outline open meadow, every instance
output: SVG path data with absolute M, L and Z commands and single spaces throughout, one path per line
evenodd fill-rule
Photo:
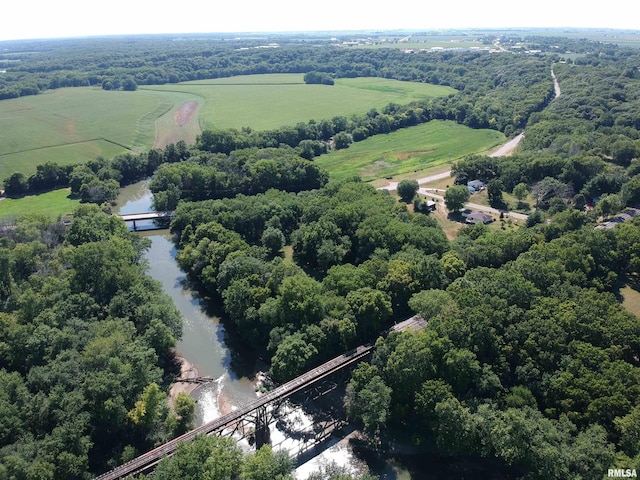
M 249 127 L 256 130 L 273 129 L 315 119 L 320 120 L 340 115 L 362 114 L 372 108 L 381 108 L 392 102 L 401 104 L 425 98 L 456 93 L 452 88 L 432 85 L 375 78 L 338 79 L 335 86 L 305 85 L 302 74 L 240 76 L 180 84 L 138 88 L 137 92 L 106 91 L 96 87 L 63 88 L 40 94 L 0 102 L 0 181 L 17 171 L 30 176 L 37 165 L 51 160 L 63 165 L 78 163 L 100 156 L 109 158 L 126 151 L 143 151 L 155 146 L 160 147 L 182 140 L 192 144 L 202 128 L 234 128 Z
M 51 160 L 63 165 L 76 163 L 100 156 L 111 157 L 128 149 L 144 148 L 152 144 L 155 138 L 154 119 L 167 111 L 158 110 L 162 106 L 158 96 L 144 92 L 109 92 L 98 88 L 85 87 L 53 90 L 40 95 L 0 101 L 0 180 L 17 171 L 27 174 L 35 172 L 35 166 Z
M 330 172 L 332 178 L 340 179 L 356 175 L 367 181 L 383 177 L 396 177 L 400 175 L 416 177 L 412 174 L 440 165 L 450 163 L 467 155 L 483 153 L 506 140 L 501 132 L 486 129 L 478 130 L 463 126 L 451 121 L 434 121 L 382 135 L 378 135 L 350 145 L 347 149 L 335 151 L 317 158 L 316 163 Z

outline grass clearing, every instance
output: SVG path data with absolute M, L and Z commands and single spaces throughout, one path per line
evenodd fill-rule
M 111 157 L 126 150 L 151 145 L 155 137 L 155 128 L 144 128 L 145 115 L 158 109 L 162 102 L 157 96 L 143 92 L 108 92 L 98 88 L 85 87 L 81 88 L 63 88 L 38 95 L 0 101 L 0 181 L 16 171 L 29 175 L 34 172 L 36 165 L 49 161 L 55 161 L 61 164 L 72 164 L 100 156 Z
M 495 146 L 504 142 L 505 138 L 502 133 L 492 130 L 475 130 L 450 121 L 439 121 L 435 120 L 418 126 L 403 129 L 384 135 L 378 135 L 351 145 L 346 149 L 332 152 L 317 158 L 316 163 L 329 171 L 332 177 L 339 179 L 359 175 L 364 181 L 422 172 L 433 167 L 449 163 L 468 155 L 485 152 Z
M 628 285 L 620 289 L 620 295 L 622 299 L 622 303 L 623 307 L 627 309 L 631 313 L 637 316 L 640 316 L 640 292 Z
M 8 216 L 21 215 L 27 213 L 37 213 L 55 217 L 71 213 L 79 203 L 79 199 L 74 199 L 70 198 L 70 189 L 64 188 L 40 194 L 16 199 L 10 198 L 5 198 L 0 201 L 0 218 Z

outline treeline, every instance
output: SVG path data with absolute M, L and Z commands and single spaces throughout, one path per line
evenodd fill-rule
M 146 275 L 143 255 L 149 240 L 128 231 L 123 221 L 104 213 L 96 206 L 83 205 L 75 213 L 73 223 L 68 227 L 61 222 L 37 215 L 22 215 L 13 226 L 4 226 L 0 240 L 0 452 L 0 478 L 88 479 L 190 428 L 194 409 L 194 402 L 186 394 L 177 399 L 175 413 L 169 411 L 166 401 L 166 391 L 177 371 L 171 351 L 181 334 L 181 320 L 175 307 L 156 282 Z
M 303 79 L 306 84 L 315 84 L 334 85 L 334 79 L 330 74 L 321 72 L 311 71 L 313 72 L 308 72 L 304 75 Z
M 318 188 L 325 184 L 328 178 L 328 174 L 311 162 L 302 158 L 292 148 L 238 149 L 229 154 L 208 155 L 203 152 L 195 154 L 186 162 L 162 165 L 154 175 L 149 188 L 154 194 L 154 204 L 157 211 L 173 210 L 181 199 L 192 201 L 229 197 L 239 194 L 251 194 L 263 192 L 272 188 L 294 192 Z
M 350 49 L 337 46 L 327 38 L 318 41 L 319 46 L 308 46 L 303 39 L 281 36 L 270 40 L 277 42 L 278 48 L 262 49 L 257 47 L 268 40 L 258 40 L 251 38 L 230 40 L 211 35 L 193 38 L 168 36 L 148 36 L 13 42 L 3 42 L 9 52 L 0 55 L 0 67 L 7 70 L 0 78 L 0 98 L 14 98 L 18 96 L 36 94 L 43 90 L 68 86 L 110 85 L 121 89 L 127 81 L 140 85 L 151 85 L 252 74 L 273 73 L 299 73 L 316 72 L 338 78 L 373 76 L 464 87 L 469 81 L 461 81 L 463 77 L 475 78 L 463 69 L 447 66 L 451 59 L 461 55 L 457 52 L 430 52 L 407 54 L 396 48 L 378 49 Z M 553 54 L 565 52 L 584 52 L 590 50 L 611 50 L 611 46 L 575 39 L 553 37 L 511 38 L 505 42 L 536 42 L 531 46 Z M 477 53 L 462 53 L 462 57 L 472 61 Z
M 111 159 L 100 157 L 90 160 L 83 164 L 61 166 L 54 162 L 47 162 L 36 167 L 36 172 L 28 176 L 20 172 L 16 172 L 4 180 L 5 194 L 10 197 L 17 197 L 28 194 L 33 194 L 58 188 L 70 187 L 73 194 L 80 198 L 83 202 L 98 203 L 110 202 L 116 199 L 120 187 L 127 185 L 148 177 L 152 175 L 163 162 L 177 162 L 183 160 L 189 156 L 187 145 L 183 142 L 169 145 L 164 149 L 155 149 L 139 154 L 127 153 L 118 155 Z

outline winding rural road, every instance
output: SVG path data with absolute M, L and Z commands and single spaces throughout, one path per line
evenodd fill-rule
M 495 157 L 506 156 L 513 152 L 520 142 L 524 137 L 524 131 L 488 155 L 490 157 Z M 451 169 L 437 174 L 417 179 L 419 185 L 422 185 L 437 181 L 451 176 Z M 482 210 L 491 213 L 501 213 L 500 211 L 490 207 L 467 202 L 466 206 L 473 209 Z M 418 193 L 436 198 L 443 199 L 441 195 L 434 194 L 433 192 L 438 190 L 425 187 L 420 187 Z M 560 86 L 556 76 L 552 68 L 551 75 L 554 85 L 555 98 L 558 98 L 561 94 Z M 397 189 L 398 182 L 390 182 L 385 186 L 377 188 L 383 190 L 393 191 Z M 525 215 L 509 211 L 509 215 L 515 218 L 527 219 L 527 215 Z M 504 50 L 497 42 L 496 47 Z

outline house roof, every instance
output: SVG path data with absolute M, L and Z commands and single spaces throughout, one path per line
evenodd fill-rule
M 484 223 L 489 223 L 493 221 L 493 217 L 490 215 L 480 212 L 475 211 L 467 215 L 466 220 L 467 223 L 473 223 L 473 224 L 481 222 Z
M 467 186 L 475 187 L 476 188 L 480 188 L 484 186 L 486 184 L 482 181 L 480 180 L 475 179 L 477 180 L 474 180 L 467 182 Z

